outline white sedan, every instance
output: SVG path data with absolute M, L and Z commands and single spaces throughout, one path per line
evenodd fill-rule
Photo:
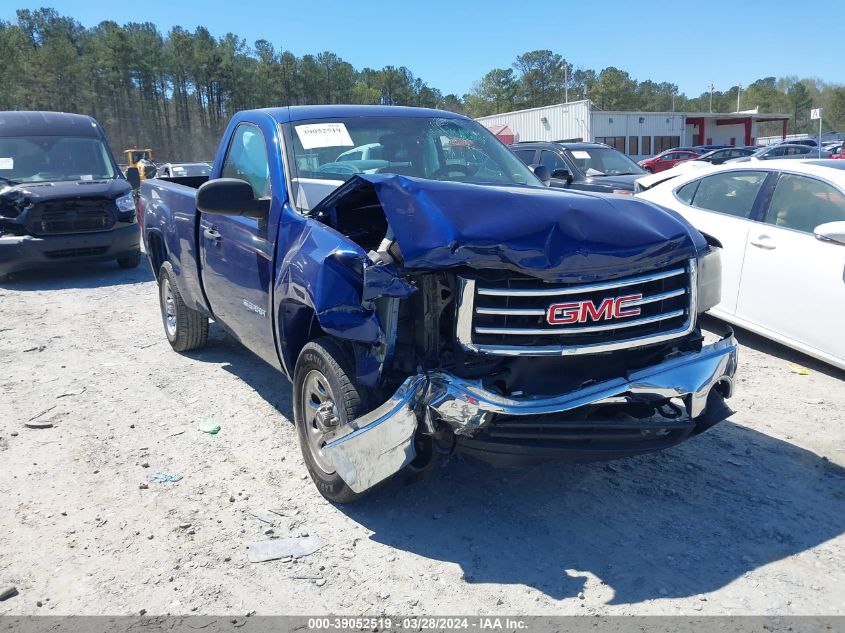
M 845 370 L 845 161 L 827 160 L 803 161 L 773 160 L 716 166 L 663 179 L 650 176 L 638 181 L 638 196 L 678 212 L 699 230 L 714 237 L 722 243 L 722 301 L 710 311 L 715 316 L 796 349 Z

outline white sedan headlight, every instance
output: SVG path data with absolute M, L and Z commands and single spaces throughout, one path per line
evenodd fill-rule
M 703 313 L 718 304 L 721 299 L 721 269 L 720 248 L 712 247 L 698 260 L 697 283 L 698 312 Z

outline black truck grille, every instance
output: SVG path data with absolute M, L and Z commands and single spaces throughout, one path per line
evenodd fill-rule
M 113 202 L 105 200 L 69 200 L 43 203 L 28 212 L 27 225 L 30 232 L 37 236 L 103 231 L 111 229 L 115 222 L 111 207 Z
M 693 328 L 695 313 L 695 260 L 689 260 L 650 273 L 608 282 L 577 284 L 552 284 L 530 279 L 498 281 L 463 279 L 457 322 L 458 340 L 465 348 L 484 353 L 510 355 L 563 355 L 602 352 L 655 343 L 682 336 Z

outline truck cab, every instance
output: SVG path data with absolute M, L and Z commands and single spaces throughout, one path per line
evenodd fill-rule
M 732 392 L 737 347 L 730 332 L 705 343 L 697 316 L 719 301 L 719 247 L 675 214 L 637 199 L 548 190 L 528 167 L 479 124 L 461 115 L 429 109 L 365 106 L 303 106 L 241 112 L 234 116 L 223 137 L 208 182 L 150 179 L 140 186 L 147 252 L 157 277 L 164 332 L 176 352 L 203 347 L 211 318 L 292 381 L 295 423 L 307 469 L 320 492 L 334 502 L 352 501 L 402 469 L 426 470 L 442 452 L 461 451 L 502 466 L 522 465 L 550 459 L 609 459 L 667 448 L 703 431 L 731 414 L 724 401 Z M 350 150 L 380 145 L 377 156 L 349 155 Z

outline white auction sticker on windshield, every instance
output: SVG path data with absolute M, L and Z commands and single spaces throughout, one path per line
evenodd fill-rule
M 581 150 L 573 150 L 571 153 L 574 158 L 581 159 L 585 159 L 589 160 L 591 158 L 589 153 L 585 151 Z
M 0 170 L 10 170 L 14 168 L 14 159 L 10 157 L 0 157 Z
M 295 129 L 304 149 L 310 149 L 346 146 L 353 148 L 354 144 L 344 123 L 321 123 L 319 124 L 296 125 Z

